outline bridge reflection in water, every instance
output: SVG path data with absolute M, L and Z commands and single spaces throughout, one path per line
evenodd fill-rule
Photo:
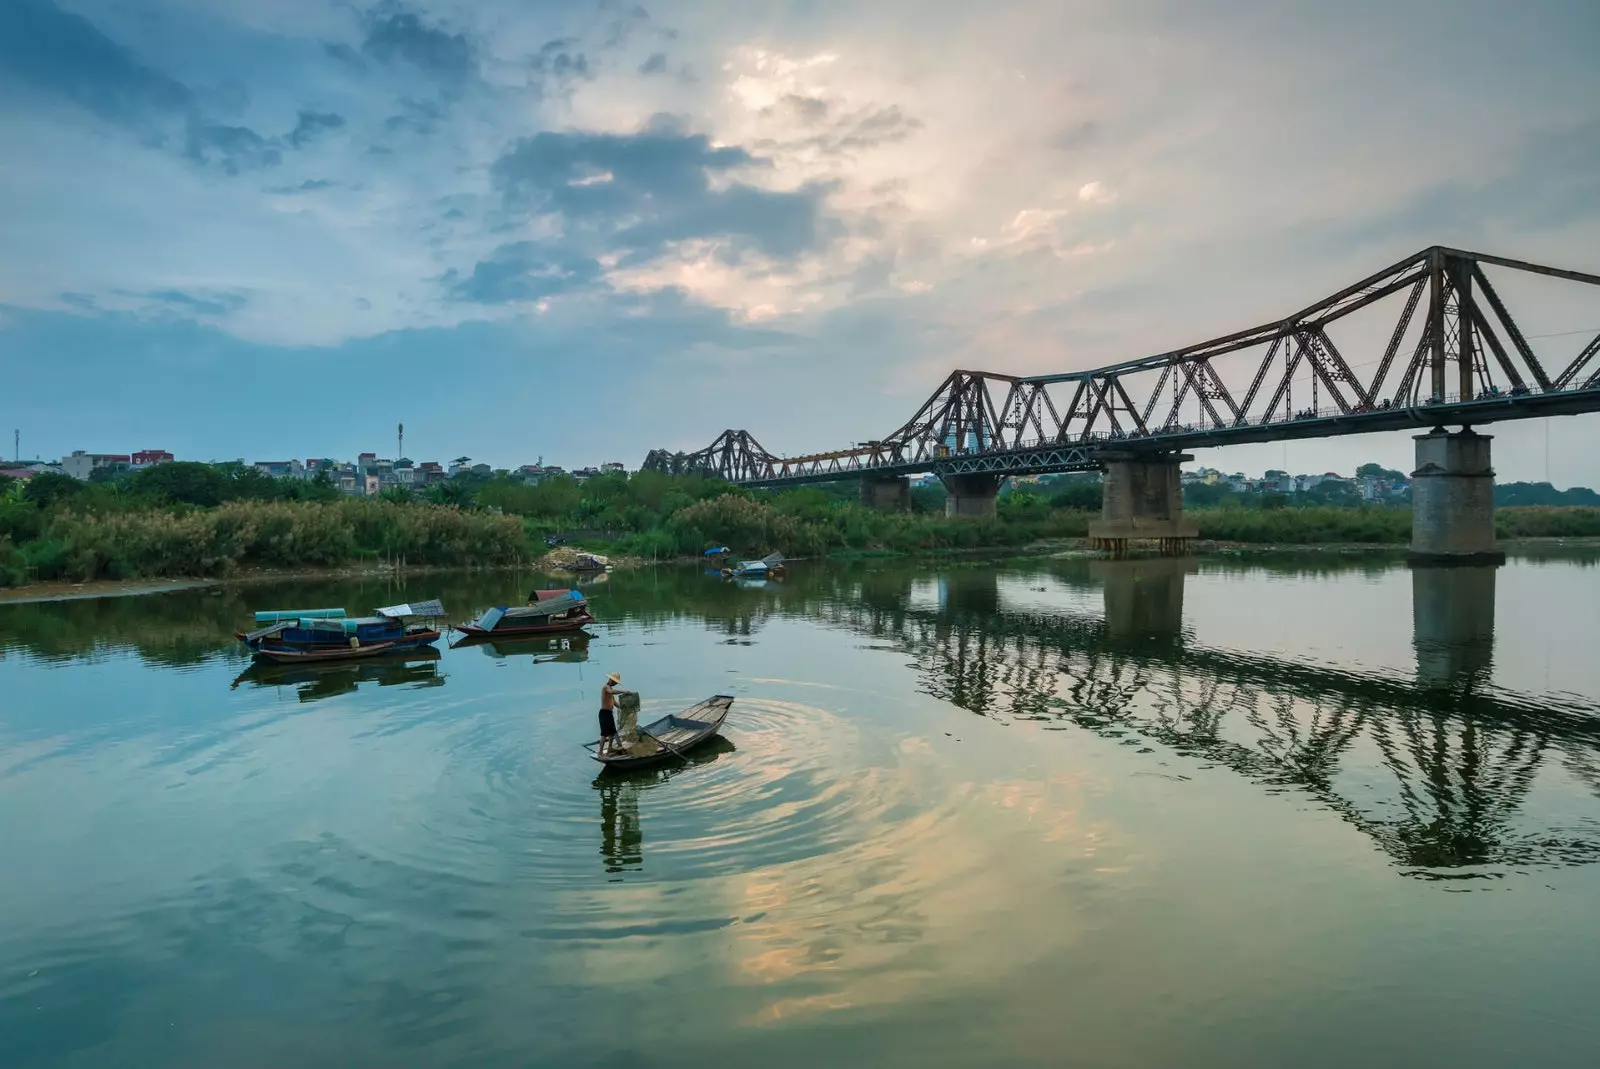
M 1190 559 L 1064 562 L 1032 577 L 1102 595 L 1099 612 L 1087 595 L 1070 607 L 1036 611 L 1009 606 L 999 580 L 1013 586 L 1019 575 L 987 569 L 953 570 L 941 577 L 936 606 L 916 602 L 909 577 L 872 576 L 819 602 L 808 599 L 804 611 L 830 624 L 895 642 L 914 658 L 925 692 L 985 717 L 1078 727 L 1130 743 L 1222 765 L 1271 789 L 1298 788 L 1368 835 L 1407 874 L 1425 878 L 1491 878 L 1506 868 L 1593 863 L 1600 859 L 1600 709 L 1569 696 L 1518 695 L 1493 687 L 1495 570 L 1491 567 L 1412 569 L 1415 672 L 1370 670 L 1212 647 L 1184 628 L 1183 586 L 1200 565 Z

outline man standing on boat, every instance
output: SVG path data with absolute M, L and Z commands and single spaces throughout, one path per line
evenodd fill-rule
M 598 752 L 602 755 L 620 750 L 614 714 L 616 689 L 621 677 L 619 673 L 614 672 L 607 675 L 601 693 L 601 699 L 599 712 L 600 744 Z

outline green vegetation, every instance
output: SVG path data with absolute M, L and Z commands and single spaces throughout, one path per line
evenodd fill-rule
M 35 580 L 81 581 L 161 576 L 220 576 L 248 566 L 304 567 L 331 566 L 365 560 L 390 559 L 423 565 L 496 565 L 526 559 L 530 549 L 522 524 L 512 517 L 440 507 L 409 507 L 381 501 L 342 500 L 331 502 L 229 502 L 213 507 L 144 508 L 95 512 L 77 511 L 71 498 L 43 509 L 24 501 L 0 505 L 0 586 Z
M 919 487 L 906 514 L 862 508 L 854 483 L 814 486 L 779 492 L 740 489 L 705 477 L 654 472 L 596 477 L 581 484 L 563 477 L 530 486 L 504 475 L 450 481 L 417 493 L 395 489 L 374 500 L 345 499 L 328 480 L 279 481 L 240 466 L 173 463 L 97 484 L 49 474 L 0 488 L 0 586 L 34 581 L 225 575 L 251 567 L 324 567 L 383 560 L 430 566 L 489 566 L 529 561 L 544 553 L 547 539 L 571 538 L 594 550 L 660 560 L 696 556 L 708 547 L 725 545 L 742 557 L 778 550 L 793 556 L 864 556 L 1018 547 L 1039 541 L 1082 537 L 1099 509 L 1099 478 L 1074 476 L 1010 487 L 999 497 L 995 519 L 947 520 L 940 491 Z M 1204 539 L 1264 544 L 1365 543 L 1404 544 L 1410 536 L 1410 509 L 1399 506 L 1308 504 L 1305 495 L 1260 495 L 1190 512 Z M 1502 538 L 1600 536 L 1600 507 L 1511 507 L 1496 511 Z

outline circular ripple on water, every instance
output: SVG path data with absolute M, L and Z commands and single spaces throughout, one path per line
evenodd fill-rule
M 739 698 L 720 737 L 707 742 L 680 761 L 632 774 L 602 773 L 572 739 L 555 742 L 548 726 L 538 746 L 530 748 L 519 716 L 484 715 L 467 719 L 448 739 L 447 765 L 434 806 L 406 847 L 407 864 L 498 881 L 567 885 L 636 876 L 670 880 L 726 875 L 831 853 L 880 832 L 918 809 L 898 768 L 898 750 L 873 746 L 849 717 L 812 705 L 757 698 Z

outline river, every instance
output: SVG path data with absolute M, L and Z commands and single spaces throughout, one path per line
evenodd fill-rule
M 256 607 L 371 606 L 440 596 L 457 620 L 552 580 L 508 573 L 414 575 L 403 583 L 290 583 L 0 608 L 0 1066 L 206 1067 L 947 1066 L 1594 1066 L 1600 1036 L 1592 995 L 1600 986 L 1600 554 L 1549 548 L 1494 569 L 1409 570 L 1392 558 L 1331 554 L 1202 560 L 798 563 L 785 581 L 742 585 L 690 570 L 616 572 L 589 586 L 598 620 L 586 638 L 445 649 L 412 662 L 254 668 L 230 637 Z M 718 692 L 736 695 L 722 740 L 651 775 L 602 777 L 579 745 L 594 737 L 598 687 L 609 670 L 643 695 L 646 719 Z

